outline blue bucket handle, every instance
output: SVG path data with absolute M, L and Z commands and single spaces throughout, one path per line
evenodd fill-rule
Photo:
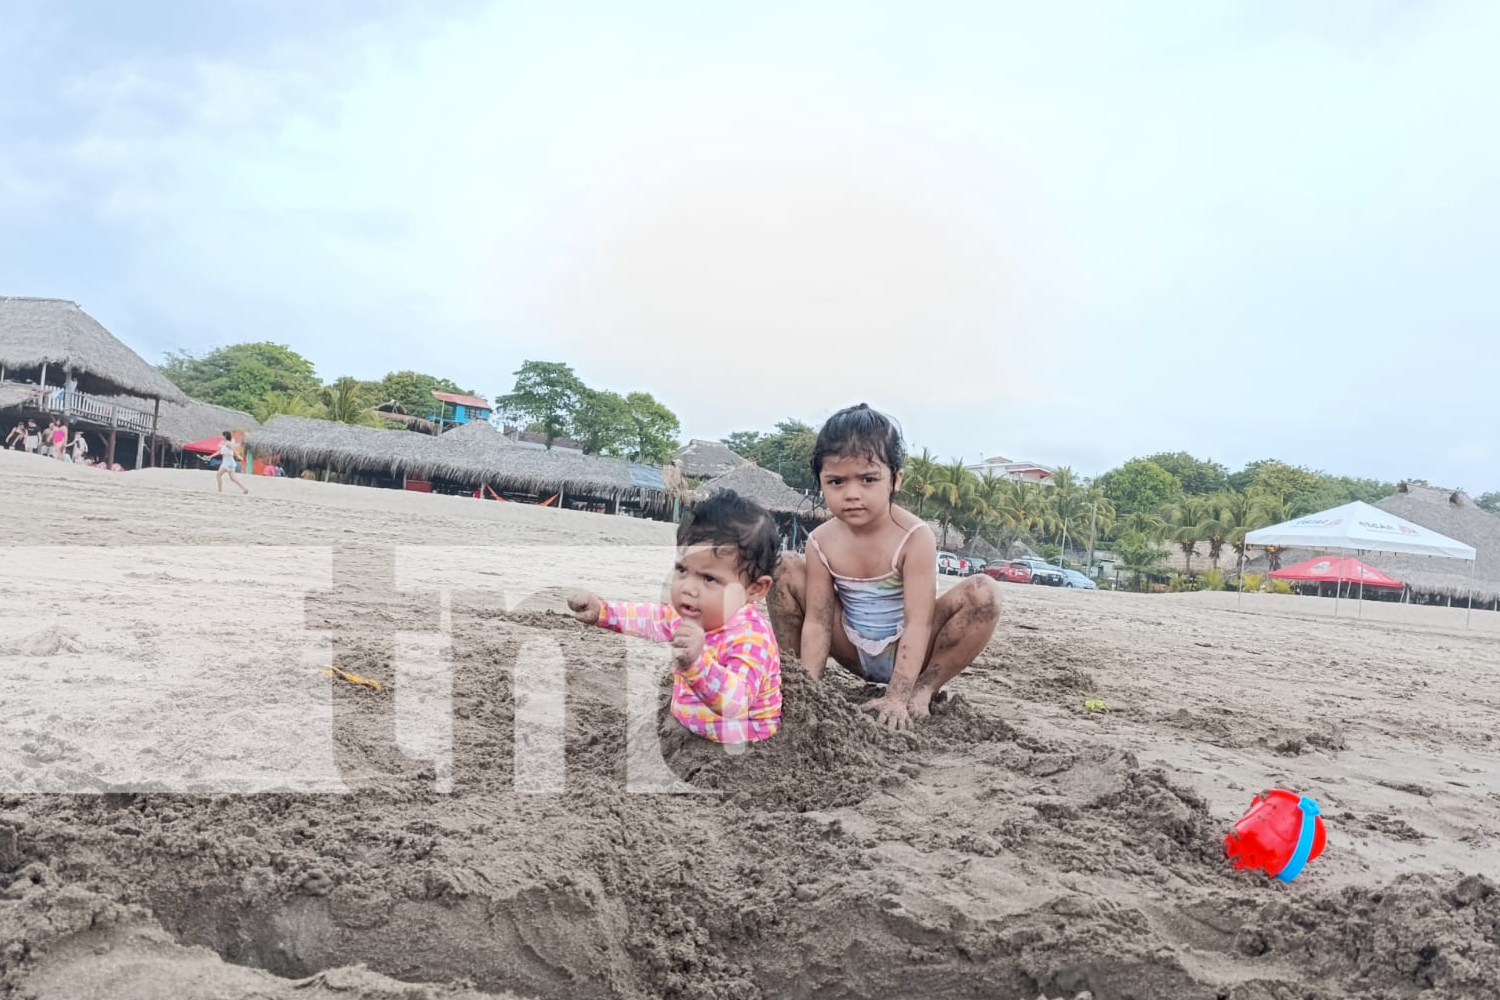
M 1296 846 L 1290 859 L 1276 877 L 1282 882 L 1290 882 L 1298 876 L 1309 859 L 1315 835 L 1317 818 L 1320 814 L 1320 808 L 1316 801 L 1306 796 L 1300 796 L 1298 807 L 1302 814 L 1302 819 Z

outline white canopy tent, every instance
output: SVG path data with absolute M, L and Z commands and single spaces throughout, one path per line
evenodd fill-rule
M 1280 546 L 1329 549 L 1371 551 L 1433 556 L 1469 560 L 1473 564 L 1477 554 L 1475 548 L 1403 519 L 1359 500 L 1341 506 L 1249 532 L 1245 539 L 1247 546 Z M 1472 610 L 1472 589 L 1469 603 Z

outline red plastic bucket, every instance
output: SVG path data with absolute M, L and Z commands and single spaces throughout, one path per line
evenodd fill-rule
M 1319 855 L 1325 846 L 1326 833 L 1316 800 L 1282 789 L 1274 789 L 1259 794 L 1225 839 L 1225 853 L 1237 869 L 1259 868 L 1284 882 L 1290 882 L 1300 874 L 1306 863 Z

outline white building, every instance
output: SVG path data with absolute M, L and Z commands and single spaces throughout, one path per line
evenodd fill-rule
M 1016 461 L 1003 456 L 994 456 L 973 464 L 969 464 L 964 467 L 982 477 L 987 474 L 1020 481 L 1033 482 L 1046 482 L 1053 474 L 1056 469 L 1038 463 L 1026 461 Z

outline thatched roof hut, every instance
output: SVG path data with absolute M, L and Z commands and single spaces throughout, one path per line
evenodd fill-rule
M 557 491 L 601 497 L 620 498 L 662 492 L 660 475 L 649 476 L 625 460 L 517 447 L 485 421 L 463 424 L 436 438 L 401 430 L 381 429 L 292 416 L 277 416 L 247 435 L 247 444 L 258 454 L 277 454 L 286 462 L 308 468 L 326 468 L 345 473 L 375 473 L 391 477 L 449 481 L 538 494 Z
M 1466 600 L 1472 588 L 1475 604 L 1500 601 L 1500 518 L 1482 509 L 1463 491 L 1400 484 L 1396 493 L 1374 505 L 1389 513 L 1475 547 L 1477 560 L 1473 566 L 1462 560 L 1372 552 L 1362 557 L 1364 562 L 1408 584 L 1414 592 Z
M 810 497 L 788 486 L 779 474 L 753 464 L 745 464 L 700 485 L 691 495 L 692 502 L 703 499 L 720 489 L 730 489 L 755 502 L 774 514 L 796 515 L 807 520 L 825 520 L 829 515 L 817 497 Z
M 185 444 L 219 436 L 224 430 L 240 430 L 249 431 L 259 426 L 253 417 L 245 412 L 189 399 L 186 404 L 162 402 L 157 432 L 158 437 L 174 448 L 181 449 Z M 120 400 L 127 405 L 131 405 L 130 400 Z
M 48 367 L 47 384 L 62 386 L 65 369 L 70 369 L 81 392 L 103 396 L 128 394 L 182 403 L 189 399 L 181 390 L 74 303 L 68 300 L 0 296 L 0 365 L 10 372 Z
M 726 445 L 720 442 L 693 439 L 673 455 L 673 463 L 688 477 L 708 480 L 725 474 L 737 468 L 751 464 L 748 460 L 734 452 Z

